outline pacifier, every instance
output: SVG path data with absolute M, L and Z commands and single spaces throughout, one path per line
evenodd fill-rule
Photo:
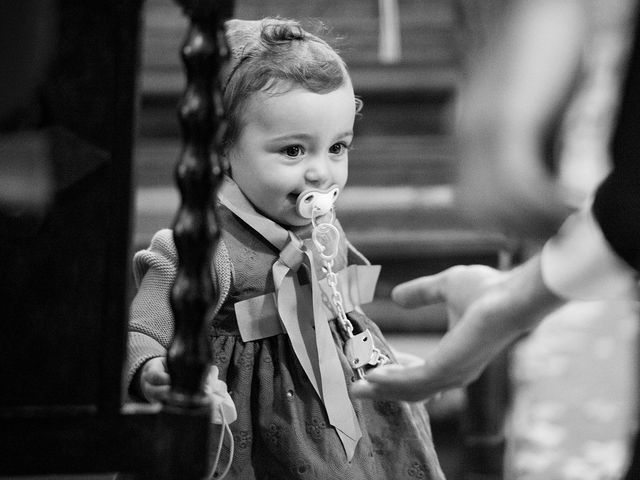
M 308 219 L 312 219 L 330 212 L 333 209 L 334 203 L 339 194 L 339 188 L 335 185 L 323 190 L 315 189 L 308 189 L 300 193 L 296 202 L 296 209 L 298 214 L 304 218 Z

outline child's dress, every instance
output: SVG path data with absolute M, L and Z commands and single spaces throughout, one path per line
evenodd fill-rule
M 219 369 L 219 378 L 225 381 L 237 410 L 238 418 L 231 426 L 236 447 L 228 479 L 341 479 L 358 480 L 443 479 L 432 440 L 428 417 L 424 405 L 390 401 L 350 400 L 345 388 L 357 378 L 343 351 L 345 335 L 332 312 L 331 294 L 317 251 L 310 240 L 295 244 L 298 237 L 256 212 L 232 180 L 226 179 L 219 196 L 219 214 L 222 236 L 212 264 L 212 278 L 220 298 L 209 328 L 214 363 Z M 169 294 L 177 269 L 177 256 L 170 229 L 155 234 L 149 249 L 136 253 L 133 269 L 140 287 L 131 309 L 129 341 L 129 380 L 147 359 L 165 355 L 173 334 L 173 318 L 169 304 Z M 345 309 L 356 334 L 368 328 L 379 351 L 393 360 L 393 354 L 376 325 L 357 306 L 371 300 L 379 267 L 373 267 L 349 244 L 336 220 L 341 240 L 334 266 Z M 330 340 L 330 350 L 320 338 L 323 332 Z M 312 293 L 311 284 L 316 284 L 316 295 Z M 217 434 L 211 444 L 217 445 Z

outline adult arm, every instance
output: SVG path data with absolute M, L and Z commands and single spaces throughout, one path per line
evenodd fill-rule
M 353 392 L 356 396 L 410 400 L 424 399 L 442 390 L 465 385 L 476 379 L 492 359 L 519 337 L 533 328 L 551 311 L 563 305 L 567 299 L 629 301 L 638 301 L 637 272 L 628 265 L 612 250 L 591 213 L 591 205 L 587 201 L 582 209 L 568 218 L 558 233 L 546 243 L 541 253 L 515 269 L 505 272 L 482 266 L 457 266 L 435 275 L 421 278 L 397 286 L 392 293 L 394 300 L 408 308 L 439 302 L 446 302 L 450 319 L 454 325 L 422 365 L 381 367 L 369 372 L 366 380 L 354 384 Z

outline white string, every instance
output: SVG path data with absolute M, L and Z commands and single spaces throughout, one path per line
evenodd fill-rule
M 227 465 L 224 471 L 221 475 L 220 479 L 224 478 L 230 470 L 232 463 L 234 452 L 234 441 L 232 433 L 230 427 L 225 421 L 224 425 L 224 429 L 228 432 L 230 440 L 230 447 L 229 460 Z
M 221 480 L 227 475 L 231 467 L 233 459 L 234 451 L 234 440 L 233 435 L 229 426 L 224 416 L 224 412 L 222 408 L 220 408 L 220 415 L 222 419 L 221 430 L 218 446 L 215 459 L 209 477 L 210 478 L 214 475 L 217 469 L 224 441 L 224 437 L 225 433 L 228 433 L 230 441 L 230 448 L 229 459 L 227 464 L 224 470 L 219 477 L 215 477 Z

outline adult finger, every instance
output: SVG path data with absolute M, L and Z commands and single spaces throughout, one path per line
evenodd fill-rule
M 418 278 L 398 285 L 392 290 L 391 295 L 392 300 L 402 306 L 409 308 L 414 308 L 441 302 L 445 300 L 443 293 L 444 271 L 437 274 Z
M 416 401 L 426 400 L 431 394 L 436 393 L 422 380 L 423 374 L 423 365 L 406 366 L 394 365 L 390 365 L 377 368 L 369 372 L 365 380 L 361 380 L 354 382 L 351 386 L 351 394 L 358 398 L 384 399 L 393 400 Z

